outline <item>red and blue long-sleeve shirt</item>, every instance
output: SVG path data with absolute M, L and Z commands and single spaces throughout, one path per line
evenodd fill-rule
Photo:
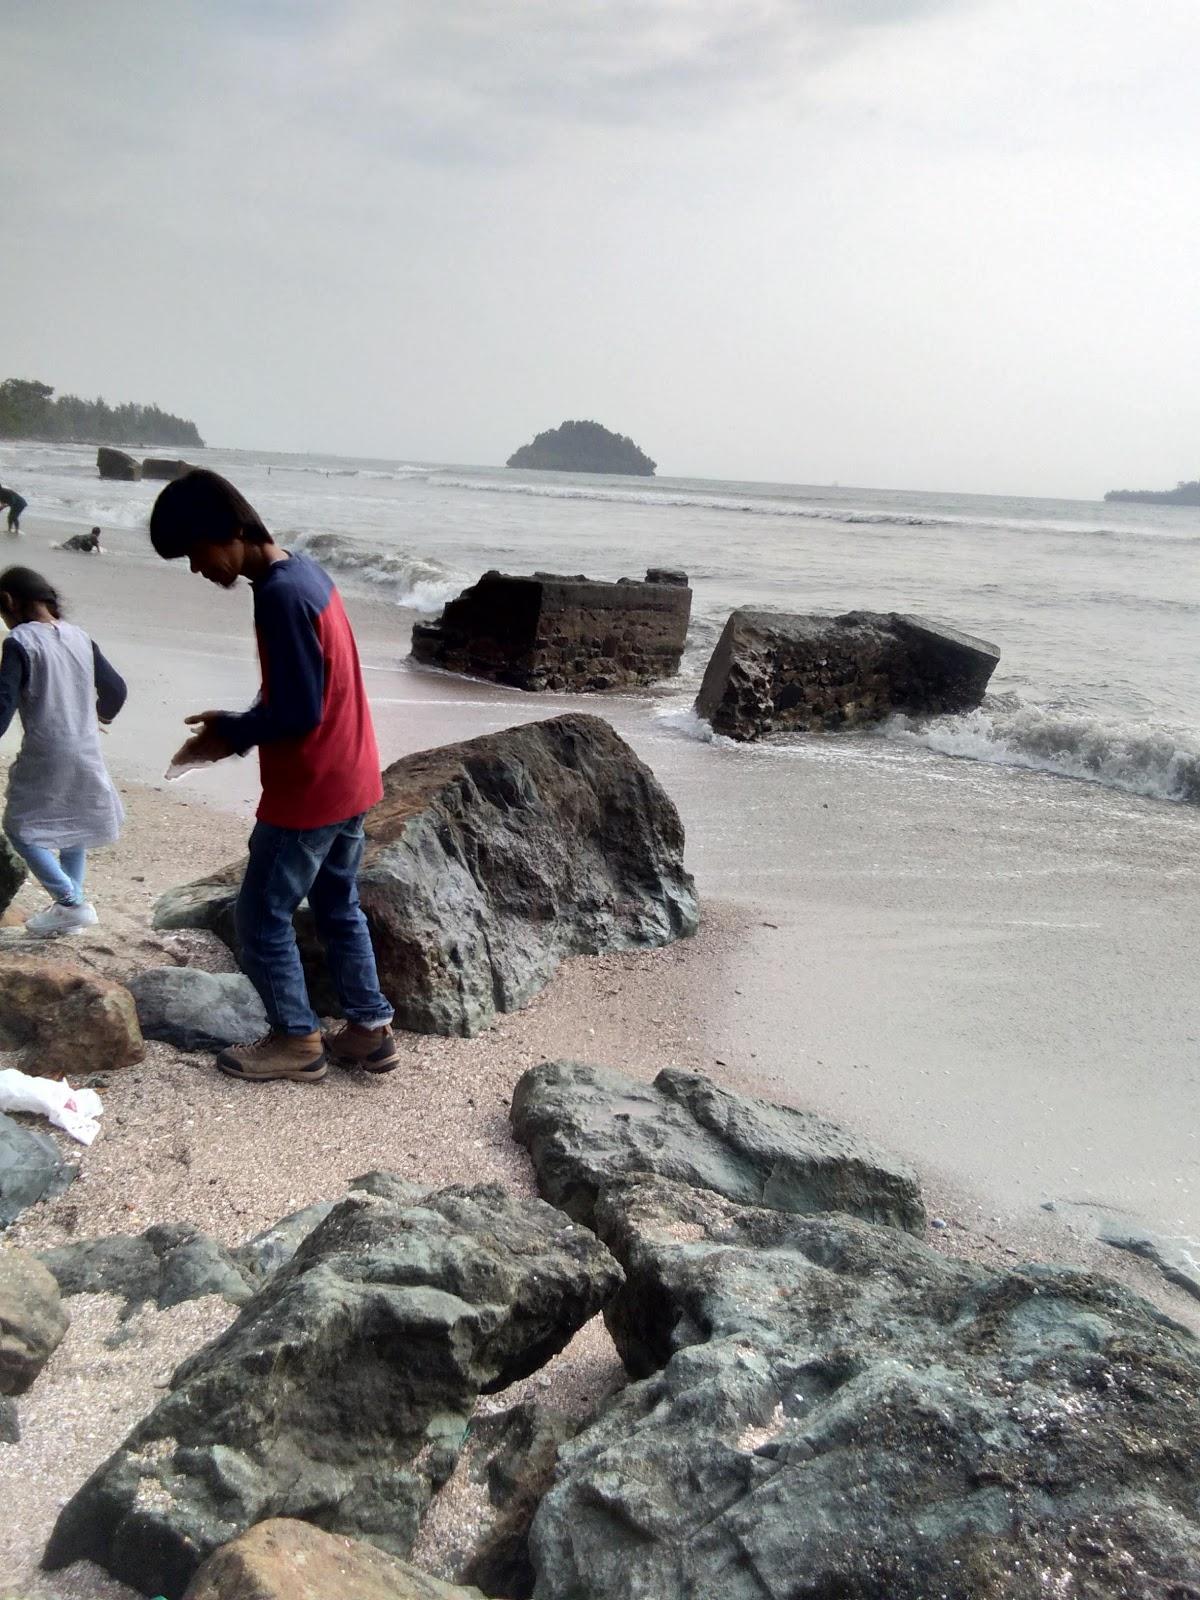
M 371 808 L 382 796 L 380 761 L 354 636 L 335 584 L 319 564 L 294 552 L 287 559 L 273 563 L 265 575 L 253 583 L 255 624 L 262 678 L 259 700 L 247 713 L 218 717 L 212 726 L 238 754 L 258 745 L 262 786 L 258 819 L 281 827 L 310 829 L 351 818 Z

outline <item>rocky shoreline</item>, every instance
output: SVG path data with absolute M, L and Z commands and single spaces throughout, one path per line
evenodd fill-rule
M 709 822 L 694 792 L 718 788 L 724 751 L 702 765 L 663 742 L 637 744 L 693 823 L 691 855 L 708 829 L 703 921 L 691 936 L 686 869 L 642 763 L 611 767 L 603 816 L 582 810 L 567 760 L 614 762 L 570 714 L 571 738 L 495 730 L 523 714 L 502 692 L 390 666 L 392 616 L 371 636 L 390 755 L 467 730 L 488 733 L 489 763 L 459 744 L 405 791 L 424 806 L 418 827 L 397 807 L 377 851 L 412 858 L 389 883 L 420 886 L 423 857 L 455 873 L 486 940 L 462 965 L 452 1031 L 402 1035 L 403 1067 L 386 1085 L 346 1075 L 252 1092 L 211 1072 L 212 1044 L 260 1025 L 230 948 L 210 927 L 154 928 L 154 908 L 185 885 L 213 885 L 245 844 L 238 770 L 163 793 L 126 783 L 127 835 L 95 860 L 100 929 L 52 949 L 0 931 L 0 965 L 39 962 L 44 996 L 131 995 L 135 1013 L 101 1004 L 90 1051 L 33 1029 L 5 1041 L 0 1066 L 32 1067 L 58 1047 L 104 1098 L 101 1136 L 87 1150 L 24 1118 L 19 1130 L 79 1176 L 17 1215 L 0 1246 L 0 1262 L 35 1257 L 21 1294 L 44 1308 L 14 1366 L 32 1384 L 1 1402 L 0 1485 L 0 1594 L 28 1600 L 129 1600 L 138 1591 L 88 1559 L 46 1573 L 39 1564 L 59 1514 L 131 1439 L 186 1503 L 193 1476 L 253 1501 L 257 1458 L 243 1471 L 236 1432 L 192 1442 L 195 1459 L 168 1458 L 151 1421 L 185 1392 L 217 1393 L 226 1352 L 253 1349 L 252 1318 L 310 1304 L 312 1274 L 385 1321 L 448 1291 L 430 1276 L 445 1225 L 497 1289 L 560 1234 L 597 1267 L 599 1314 L 583 1290 L 551 1340 L 522 1345 L 544 1363 L 496 1392 L 481 1318 L 516 1326 L 501 1299 L 465 1299 L 462 1259 L 449 1292 L 466 1306 L 438 1372 L 440 1423 L 407 1461 L 409 1526 L 389 1549 L 310 1519 L 350 1447 L 329 1450 L 332 1359 L 296 1345 L 297 1383 L 272 1416 L 320 1418 L 300 1506 L 275 1484 L 246 1532 L 215 1550 L 192 1596 L 447 1595 L 446 1583 L 490 1594 L 724 1593 L 793 1593 L 798 1554 L 830 1593 L 905 1595 L 922 1574 L 934 1593 L 1013 1594 L 1188 1594 L 1194 1537 L 1177 1486 L 1192 1470 L 1188 1424 L 1197 1307 L 1178 1248 L 1152 1272 L 1154 1240 L 1106 1213 L 1097 1244 L 1085 1185 L 1049 1179 L 1020 1214 L 983 1182 L 965 1193 L 963 1173 L 997 1129 L 1017 1142 L 988 1093 L 1022 1057 L 1044 1072 L 1051 1045 L 1017 1039 L 1009 1056 L 974 1048 L 978 1013 L 936 1035 L 961 990 L 945 983 L 925 1008 L 931 1054 L 906 1063 L 886 1016 L 849 996 L 842 1036 L 820 1020 L 820 995 L 870 979 L 898 944 L 905 984 L 952 971 L 975 879 L 990 885 L 987 921 L 1074 913 L 1060 880 L 1027 901 L 1003 894 L 1018 861 L 1009 811 L 927 810 L 908 834 L 890 791 L 870 805 L 843 779 L 807 769 L 788 800 L 787 850 L 801 840 L 810 881 L 792 903 L 763 896 L 774 857 L 745 848 L 745 833 L 775 827 L 779 802 L 745 763 Z M 162 638 L 128 644 L 148 722 L 113 735 L 128 771 L 141 772 L 174 731 L 157 700 Z M 572 937 L 557 942 L 478 895 L 488 849 L 517 887 L 528 865 Z M 612 856 L 638 837 L 629 819 L 657 817 L 658 846 L 631 850 L 599 879 L 554 856 L 555 813 Z M 976 1141 L 952 1170 L 936 1164 L 956 1140 L 946 1068 L 956 1051 L 969 1078 Z M 480 1213 L 520 1220 L 526 1242 L 505 1256 L 471 1231 Z M 242 638 L 232 628 L 199 641 L 231 696 Z M 904 870 L 894 902 L 874 891 L 861 915 L 861 876 L 894 855 Z M 118 612 L 105 563 L 87 564 L 98 619 Z M 368 1250 L 325 1250 L 335 1227 L 381 1229 Z M 939 900 L 920 896 L 948 861 L 962 873 Z M 127 565 L 119 582 L 166 586 L 171 575 Z M 544 759 L 564 766 L 549 784 L 517 780 Z M 425 929 L 444 928 L 446 907 L 425 896 Z M 1076 1195 L 1079 1202 L 1037 1216 L 1042 1195 Z M 971 847 L 955 853 L 953 822 L 971 822 Z M 1049 1094 L 1030 1113 L 1060 1130 Z M 855 1519 L 823 1533 L 826 1506 Z M 629 739 L 629 708 L 604 702 Z M 786 995 L 787 1032 L 766 1026 Z
M 1177 1323 L 1102 1275 L 1037 1265 L 997 1270 L 947 1258 L 926 1246 L 916 1178 L 884 1153 L 804 1113 L 723 1090 L 698 1075 L 662 1074 L 650 1088 L 611 1069 L 557 1061 L 528 1070 L 516 1085 L 511 1118 L 549 1204 L 491 1184 L 425 1189 L 392 1173 L 364 1174 L 337 1203 L 311 1207 L 234 1250 L 160 1229 L 40 1253 L 6 1252 L 11 1277 L 0 1292 L 30 1304 L 19 1383 L 26 1389 L 67 1325 L 59 1296 L 118 1294 L 127 1307 L 220 1295 L 242 1306 L 234 1322 L 178 1366 L 165 1393 L 61 1511 L 43 1557 L 52 1571 L 89 1558 L 142 1594 L 217 1600 L 295 1595 L 295 1564 L 376 1594 L 599 1600 L 630 1594 L 894 1597 L 1188 1594 L 1200 1580 L 1200 1526 L 1193 1503 L 1200 1345 Z M 479 1399 L 537 1375 L 601 1309 L 627 1377 L 573 1416 L 532 1400 L 481 1412 Z M 443 1570 L 415 1573 L 407 1561 L 441 1495 L 473 1505 L 449 1549 L 421 1551 Z M 827 1211 L 813 1176 L 841 1191 L 840 1209 Z M 116 1346 L 137 1338 L 137 1322 L 108 1336 Z M 359 1590 L 316 1586 L 313 1597 Z
M 146 926 L 155 883 L 122 936 L 31 953 L 13 932 L 2 964 L 21 1006 L 33 977 L 104 1023 L 92 1063 L 107 1123 L 74 1184 L 21 1214 L 0 1253 L 0 1435 L 16 1469 L 5 1579 L 32 1597 L 406 1595 L 605 1600 L 612 1596 L 996 1597 L 1200 1592 L 1200 1527 L 1193 1502 L 1200 1348 L 1185 1326 L 1104 1275 L 1020 1260 L 1013 1244 L 946 1228 L 910 1165 L 826 1118 L 722 1083 L 696 1065 L 691 1006 L 675 974 L 711 984 L 732 931 L 695 929 L 677 816 L 651 774 L 592 718 L 572 716 L 397 762 L 377 849 L 405 884 L 404 848 L 469 867 L 472 922 L 508 905 L 504 933 L 539 976 L 481 1019 L 491 1025 L 407 1035 L 398 1089 L 355 1080 L 256 1095 L 209 1072 L 203 1055 L 240 980 L 213 918 L 183 931 Z M 585 829 L 595 853 L 589 873 L 556 877 L 555 829 L 579 829 L 579 803 L 545 765 L 570 773 L 603 757 L 613 817 Z M 578 910 L 587 938 L 543 952 L 515 921 L 515 882 L 531 907 L 530 874 L 556 885 L 555 920 Z M 639 1071 L 594 1050 L 602 1014 L 622 1007 Z M 60 1040 L 38 1032 L 13 1059 L 28 1066 Z M 691 913 L 638 923 L 636 897 Z M 51 1457 L 80 1410 L 87 1442 Z M 374 933 L 386 941 L 397 906 L 378 903 Z M 216 827 L 200 883 L 228 849 Z M 457 910 L 425 902 L 420 926 Z

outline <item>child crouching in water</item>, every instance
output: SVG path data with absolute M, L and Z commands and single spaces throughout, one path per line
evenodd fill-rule
M 116 842 L 123 819 L 123 808 L 105 766 L 100 747 L 99 723 L 112 721 L 126 701 L 126 685 L 85 632 L 64 620 L 58 593 L 42 576 L 27 568 L 13 566 L 0 574 L 0 616 L 10 631 L 0 649 L 0 737 L 18 712 L 23 726 L 22 746 L 10 770 L 2 828 L 54 902 L 26 922 L 26 931 L 41 936 L 69 933 L 94 924 L 98 918 L 83 889 L 87 849 Z

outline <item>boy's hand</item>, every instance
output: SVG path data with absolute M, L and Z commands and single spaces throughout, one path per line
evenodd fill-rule
M 179 764 L 212 763 L 224 759 L 233 753 L 228 743 L 211 725 L 213 720 L 225 714 L 220 711 L 211 710 L 185 718 L 185 724 L 199 728 L 197 732 L 183 744 L 172 759 L 172 765 Z

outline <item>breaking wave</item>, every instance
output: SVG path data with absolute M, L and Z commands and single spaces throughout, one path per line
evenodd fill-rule
M 144 530 L 148 528 L 150 512 L 157 492 L 163 487 L 161 482 L 149 481 L 144 483 L 118 483 L 108 492 L 101 481 L 89 486 L 89 492 L 80 495 L 52 493 L 40 489 L 36 502 L 37 513 L 56 520 L 86 527 L 99 525 L 106 529 Z
M 986 707 L 967 713 L 925 721 L 896 715 L 880 726 L 873 735 L 895 745 L 928 750 L 942 756 L 1028 770 L 1090 782 L 1125 793 L 1176 803 L 1200 804 L 1200 740 L 1176 730 L 1126 724 L 1030 706 L 1012 708 Z M 665 702 L 656 709 L 655 721 L 661 727 L 683 737 L 735 751 L 863 759 L 872 739 L 844 733 L 828 735 L 789 734 L 748 746 L 717 734 L 692 705 Z
M 643 505 L 653 507 L 684 508 L 841 523 L 925 527 L 942 525 L 944 519 L 897 512 L 869 512 L 852 508 L 820 507 L 786 501 L 667 491 L 642 491 L 568 484 L 533 484 L 525 482 L 508 482 L 444 476 L 440 480 L 441 486 L 478 493 L 513 495 L 542 499 Z
M 423 480 L 440 471 L 437 467 L 413 464 L 398 463 L 388 468 L 326 466 L 315 464 L 298 464 L 270 462 L 270 474 L 283 473 L 298 474 L 328 478 L 360 478 L 369 480 L 402 482 L 410 479 Z
M 1132 725 L 1117 721 L 1028 706 L 1006 709 L 985 706 L 972 712 L 925 721 L 893 716 L 880 730 L 884 737 L 900 743 L 920 746 L 946 756 L 1021 768 L 1093 782 L 1122 792 L 1179 803 L 1200 804 L 1200 741 L 1186 732 L 1145 724 Z
M 290 547 L 308 554 L 335 573 L 345 586 L 375 597 L 384 596 L 397 606 L 427 614 L 438 610 L 472 580 L 434 559 L 387 549 L 335 533 L 308 533 L 300 532 L 287 539 Z

